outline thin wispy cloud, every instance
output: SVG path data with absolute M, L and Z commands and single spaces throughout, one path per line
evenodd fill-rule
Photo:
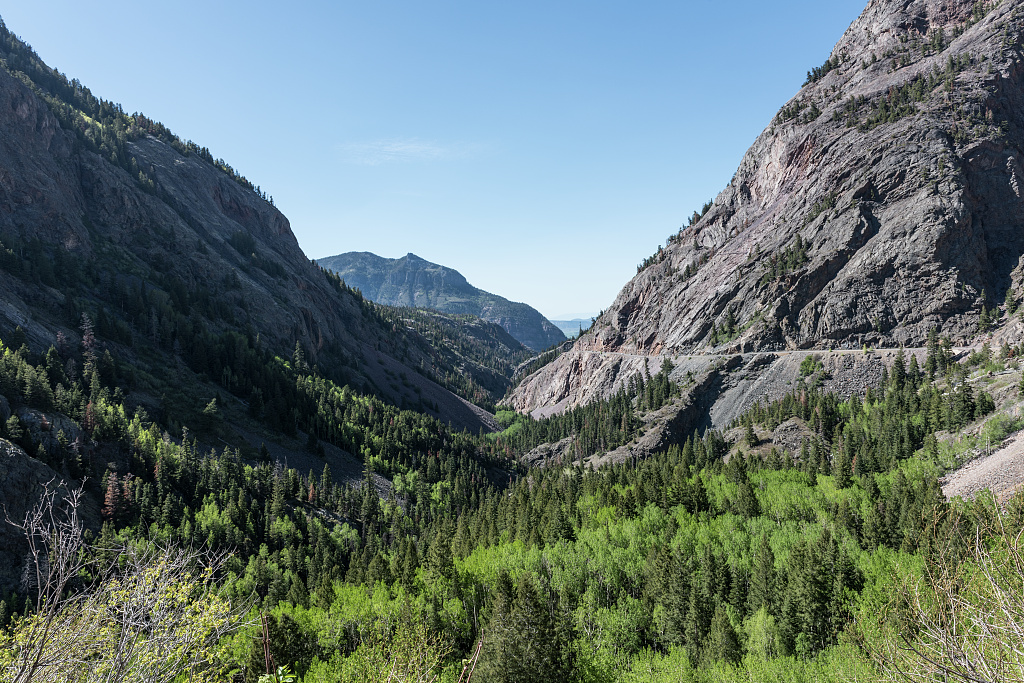
M 345 144 L 341 146 L 342 160 L 348 163 L 373 166 L 385 164 L 418 161 L 431 161 L 465 157 L 477 150 L 477 146 L 461 144 L 443 144 L 432 141 L 412 138 L 391 138 L 378 140 Z

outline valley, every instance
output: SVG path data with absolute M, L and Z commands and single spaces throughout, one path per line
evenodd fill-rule
M 130 114 L 44 63 L 28 44 L 0 24 L 0 508 L 0 681 L 122 681 L 576 683 L 904 680 L 1022 680 L 1019 621 L 1024 595 L 1017 580 L 1024 523 L 1024 252 L 1018 158 L 1024 145 L 1024 4 L 1007 0 L 872 0 L 791 100 L 768 122 L 725 187 L 647 259 L 590 328 L 572 340 L 532 307 L 472 287 L 459 272 L 412 255 L 391 260 L 361 251 L 311 261 L 273 200 L 222 159 L 141 113 Z M 428 144 L 395 147 L 444 156 Z

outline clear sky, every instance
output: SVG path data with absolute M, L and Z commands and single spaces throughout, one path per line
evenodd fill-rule
M 648 2 L 535 2 L 334 1 L 186 0 L 166 2 L 51 0 L 0 1 L 0 13 L 10 29 L 33 46 L 45 61 L 131 112 L 141 111 L 222 157 L 275 198 L 307 255 L 314 258 L 350 251 L 369 251 L 392 258 L 409 252 L 459 270 L 477 287 L 532 305 L 550 318 L 589 316 L 608 306 L 644 258 L 727 184 L 747 147 L 802 84 L 807 70 L 824 62 L 835 42 L 863 8 L 866 0 L 763 0 Z

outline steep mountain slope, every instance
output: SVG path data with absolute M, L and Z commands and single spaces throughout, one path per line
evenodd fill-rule
M 1020 2 L 873 0 L 842 37 L 824 65 L 809 72 L 806 86 L 786 104 L 748 151 L 734 177 L 699 221 L 670 237 L 572 349 L 522 384 L 512 401 L 519 410 L 576 405 L 598 386 L 609 392 L 640 368 L 619 354 L 639 357 L 840 346 L 920 346 L 933 326 L 960 343 L 977 332 L 979 321 L 1022 284 L 1021 256 L 1024 251 L 1020 160 L 1024 131 Z
M 344 254 L 318 259 L 319 265 L 338 273 L 349 286 L 357 288 L 370 300 L 392 306 L 428 308 L 447 313 L 474 315 L 501 326 L 513 337 L 529 348 L 539 351 L 566 340 L 562 332 L 531 307 L 525 304 L 513 302 L 470 285 L 458 271 L 429 262 L 411 253 L 399 259 L 387 259 L 368 252 L 350 252 Z
M 435 365 L 430 372 L 436 372 L 438 368 L 446 368 L 446 375 L 433 378 L 478 405 L 493 411 L 495 402 L 503 398 L 513 386 L 513 379 L 519 365 L 535 357 L 534 353 L 512 337 L 500 326 L 471 315 L 444 314 L 433 310 L 381 306 L 377 311 L 397 328 L 402 326 L 413 338 L 422 338 L 435 354 Z
M 289 357 L 296 351 L 340 382 L 380 395 L 399 405 L 419 405 L 426 394 L 433 413 L 474 431 L 492 424 L 484 412 L 449 393 L 413 370 L 442 377 L 459 369 L 445 366 L 429 344 L 391 328 L 374 307 L 304 256 L 287 220 L 259 190 L 202 147 L 181 140 L 142 114 L 126 115 L 119 106 L 96 98 L 84 87 L 51 69 L 0 24 L 0 281 L 0 330 L 10 334 L 19 325 L 36 349 L 76 339 L 83 313 L 91 317 L 101 343 L 125 364 L 135 366 L 139 393 L 161 395 L 158 385 L 145 377 L 189 366 L 201 380 L 211 378 L 232 392 L 238 387 L 238 364 L 233 370 L 224 350 L 237 345 L 225 336 L 235 334 L 254 348 Z M 405 373 L 411 378 L 398 387 L 387 375 Z

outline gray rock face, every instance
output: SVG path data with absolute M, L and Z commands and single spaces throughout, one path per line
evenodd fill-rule
M 515 339 L 531 349 L 539 351 L 565 341 L 566 337 L 560 330 L 536 310 L 526 304 L 514 302 L 474 287 L 457 271 L 425 260 L 411 253 L 399 259 L 389 259 L 367 252 L 350 252 L 317 260 L 320 265 L 338 273 L 348 285 L 359 288 L 368 299 L 385 305 L 427 308 L 447 313 L 473 315 L 501 326 Z
M 298 341 L 309 359 L 343 365 L 353 386 L 372 387 L 376 368 L 366 369 L 371 360 L 382 354 L 409 373 L 434 361 L 432 350 L 381 324 L 358 297 L 337 288 L 320 268 L 304 256 L 285 216 L 270 203 L 197 153 L 186 154 L 156 137 L 133 133 L 123 151 L 152 184 L 148 187 L 121 166 L 92 151 L 69 130 L 64 129 L 43 98 L 5 68 L 0 68 L 0 242 L 19 243 L 77 266 L 84 275 L 71 282 L 66 272 L 52 272 L 52 282 L 41 282 L 0 267 L 0 331 L 8 334 L 21 325 L 34 349 L 47 348 L 61 331 L 75 342 L 78 310 L 116 310 L 131 333 L 181 357 L 191 351 L 181 345 L 173 316 L 161 312 L 169 307 L 214 334 L 228 330 L 248 333 L 277 353 L 289 356 Z M 474 431 L 489 424 L 464 402 L 451 398 L 437 417 Z M 393 389 L 386 383 L 377 385 L 384 397 L 398 404 L 415 404 L 421 396 L 410 387 Z M 136 295 L 147 297 L 142 312 L 123 314 L 125 301 Z M 428 381 L 430 393 L 445 395 L 449 392 Z M 0 50 L 9 65 L 15 63 L 5 43 Z
M 576 346 L 519 388 L 511 401 L 522 410 L 574 405 L 615 382 L 610 360 L 583 362 L 583 353 L 649 355 L 840 347 L 922 345 L 931 327 L 961 343 L 974 334 L 983 305 L 990 310 L 1023 285 L 1024 207 L 1020 192 L 1024 138 L 1024 89 L 1021 44 L 1023 20 L 1020 2 L 980 3 L 970 0 L 873 0 L 840 39 L 823 69 L 778 114 L 746 154 L 733 178 L 701 220 L 670 238 L 668 246 L 627 285 Z
M 23 428 L 28 429 L 33 441 L 43 446 L 49 454 L 58 453 L 60 433 L 70 444 L 83 444 L 91 442 L 89 437 L 75 421 L 60 413 L 48 413 L 22 406 L 16 412 Z
M 332 295 L 323 274 L 303 256 L 286 218 L 275 208 L 197 156 L 186 157 L 154 137 L 127 144 L 134 159 L 156 179 L 156 195 L 144 192 L 123 169 L 88 151 L 77 149 L 72 135 L 61 128 L 46 105 L 23 84 L 0 69 L 0 232 L 26 240 L 38 240 L 100 269 L 116 264 L 121 275 L 146 275 L 154 270 L 192 290 L 199 286 L 214 288 L 234 271 L 239 277 L 230 306 L 241 317 L 250 319 L 269 340 L 303 340 L 312 353 L 331 341 L 354 343 L 351 326 L 344 323 L 358 320 L 356 307 Z M 23 325 L 33 341 L 52 341 L 52 333 L 41 328 L 38 300 L 52 298 L 57 306 L 64 302 L 58 290 L 40 293 L 37 287 L 22 287 L 12 278 L 6 278 L 5 309 L 0 311 L 0 322 Z M 251 254 L 242 254 L 228 242 L 238 233 L 252 237 L 252 251 L 282 265 L 284 282 L 250 265 Z

